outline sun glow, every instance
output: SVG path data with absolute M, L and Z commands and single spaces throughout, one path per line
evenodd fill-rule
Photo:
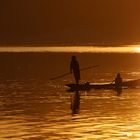
M 71 46 L 55 47 L 40 47 L 42 46 L 38 47 L 0 47 L 0 52 L 60 52 L 69 53 L 73 52 L 80 53 L 140 53 L 140 45 L 130 45 L 126 46 L 112 47 L 109 46 L 107 47 L 97 46 Z
M 140 47 L 136 47 L 135 50 L 137 53 L 140 53 Z

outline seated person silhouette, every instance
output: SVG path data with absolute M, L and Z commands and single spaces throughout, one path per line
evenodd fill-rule
M 119 95 L 120 93 L 121 95 L 122 89 L 122 78 L 120 74 L 121 73 L 117 73 L 117 75 L 115 79 L 115 89 Z

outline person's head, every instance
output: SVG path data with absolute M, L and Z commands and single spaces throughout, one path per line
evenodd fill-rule
M 121 77 L 120 73 L 117 73 L 117 77 Z
M 72 58 L 72 60 L 76 60 L 76 56 L 73 55 Z

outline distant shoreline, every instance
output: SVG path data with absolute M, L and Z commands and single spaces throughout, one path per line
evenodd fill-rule
M 112 47 L 123 46 L 127 45 L 125 46 L 130 45 L 139 45 L 140 43 L 131 43 L 133 42 L 129 43 L 81 43 L 83 44 L 77 43 L 31 43 L 29 42 L 25 43 L 27 42 L 23 43 L 13 43 L 9 42 L 5 43 L 6 42 L 2 43 L 0 41 L 0 47 L 40 47 L 38 46 L 47 47 L 59 47 L 63 46 L 61 47 L 68 46 L 68 47 L 75 46 L 92 46 L 105 47 L 109 46 Z

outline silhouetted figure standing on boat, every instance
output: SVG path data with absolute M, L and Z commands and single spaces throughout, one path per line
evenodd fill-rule
M 72 56 L 71 62 L 70 65 L 70 72 L 72 73 L 73 72 L 76 83 L 77 84 L 79 84 L 80 76 L 80 70 L 79 63 L 76 58 L 76 56 Z
M 71 104 L 72 116 L 74 114 L 78 114 L 79 113 L 80 103 L 80 95 L 78 90 L 77 89 L 75 94 L 74 92 L 71 97 Z
M 117 75 L 115 79 L 115 90 L 117 91 L 118 95 L 120 95 L 122 91 L 122 78 L 120 74 L 121 73 L 117 73 Z

